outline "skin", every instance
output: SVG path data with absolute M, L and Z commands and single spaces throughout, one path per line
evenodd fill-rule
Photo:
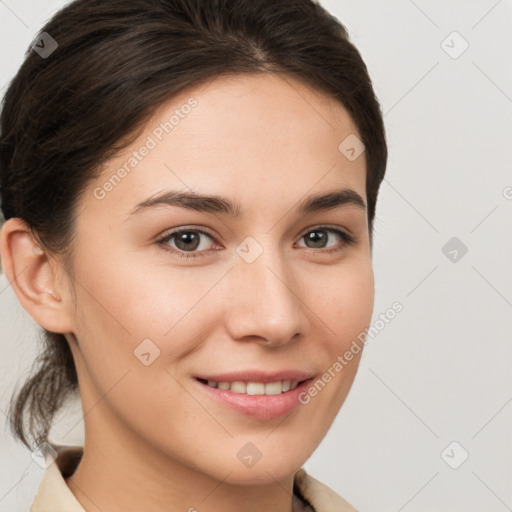
M 357 371 L 360 353 L 307 405 L 301 405 L 284 418 L 262 419 L 245 416 L 209 399 L 192 376 L 246 369 L 278 370 L 299 368 L 321 376 L 370 323 L 373 309 L 374 285 L 366 210 L 350 204 L 300 217 L 292 210 L 305 196 L 346 187 L 355 191 L 366 201 L 364 155 L 351 162 L 337 148 L 348 135 L 359 133 L 341 103 L 293 79 L 269 75 L 224 76 L 182 93 L 160 107 L 141 135 L 124 153 L 106 163 L 101 177 L 91 183 L 81 196 L 74 245 L 73 278 L 65 273 L 59 256 L 33 252 L 36 242 L 21 219 L 9 219 L 2 228 L 0 244 L 5 271 L 23 307 L 45 329 L 66 334 L 76 364 L 85 420 L 85 449 L 83 459 L 67 484 L 86 511 L 164 510 L 237 511 L 257 512 L 266 509 L 291 512 L 293 477 L 323 439 L 348 394 Z M 164 189 L 218 194 L 241 204 L 244 214 L 239 218 L 162 205 L 131 216 L 129 212 L 141 201 Z M 93 194 L 144 142 L 154 129 L 192 96 L 199 103 L 103 200 Z M 202 257 L 180 259 L 176 238 L 158 246 L 157 239 L 180 227 L 209 229 L 215 237 L 200 234 Z M 349 246 L 334 233 L 324 230 L 325 246 L 308 244 L 303 235 L 324 224 L 350 232 L 357 242 Z M 135 348 L 147 337 L 157 345 L 161 355 L 146 367 L 134 355 Z M 250 235 L 264 250 L 250 265 L 234 251 Z M 263 457 L 250 469 L 240 462 L 236 453 L 249 441 L 261 451 Z

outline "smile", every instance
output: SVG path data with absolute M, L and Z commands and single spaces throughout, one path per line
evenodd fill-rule
M 243 380 L 243 375 L 237 372 L 236 374 L 218 376 L 219 380 L 203 377 L 194 378 L 199 391 L 211 400 L 237 413 L 259 419 L 264 420 L 285 416 L 301 406 L 299 397 L 310 385 L 314 378 L 303 372 L 283 372 L 289 375 L 269 375 L 255 374 L 245 376 L 247 380 Z M 295 379 L 291 380 L 292 375 Z

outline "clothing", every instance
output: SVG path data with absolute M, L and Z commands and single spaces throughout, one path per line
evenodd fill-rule
M 73 474 L 83 454 L 83 448 L 79 446 L 73 446 L 51 445 L 58 453 L 55 462 L 50 464 L 52 458 L 46 455 L 47 467 L 33 503 L 30 512 L 84 512 L 84 510 L 67 485 L 64 479 Z M 306 473 L 305 469 L 301 468 L 296 472 L 294 480 L 294 493 L 304 504 L 302 510 L 310 512 L 358 512 L 351 505 L 328 487 Z

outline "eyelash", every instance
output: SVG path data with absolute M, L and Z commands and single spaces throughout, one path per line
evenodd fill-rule
M 342 247 L 327 249 L 310 249 L 320 253 L 329 254 L 342 251 L 346 247 L 356 243 L 356 239 L 344 231 L 339 229 L 327 226 L 319 226 L 314 228 L 310 229 L 301 236 L 300 239 L 304 238 L 309 233 L 315 231 L 327 231 L 339 235 L 344 243 Z M 172 232 L 157 240 L 157 245 L 162 246 L 167 245 L 167 242 L 171 240 L 175 235 L 186 232 L 194 232 L 206 235 L 216 242 L 214 236 L 208 232 L 201 229 L 193 228 L 182 228 Z M 206 250 L 197 252 L 187 252 L 172 248 L 170 249 L 164 248 L 165 251 L 170 252 L 181 258 L 193 258 L 205 256 Z

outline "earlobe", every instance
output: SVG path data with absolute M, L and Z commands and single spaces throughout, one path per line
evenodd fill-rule
M 52 332 L 69 332 L 71 329 L 66 298 L 58 288 L 58 283 L 55 279 L 55 270 L 56 262 L 51 262 L 47 254 L 38 244 L 25 222 L 19 218 L 11 218 L 5 222 L 0 233 L 0 252 L 5 274 L 14 291 L 23 307 L 39 325 Z

